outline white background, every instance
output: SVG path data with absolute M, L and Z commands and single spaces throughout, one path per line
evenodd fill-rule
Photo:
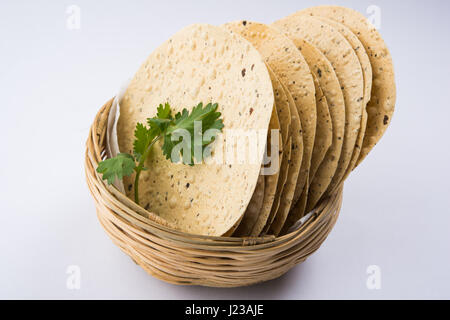
M 337 225 L 321 249 L 304 263 L 277 280 L 247 288 L 233 289 L 217 289 L 169 285 L 149 276 L 116 247 L 105 234 L 96 219 L 95 209 L 84 179 L 83 159 L 88 130 L 98 109 L 117 92 L 120 85 L 132 75 L 151 51 L 182 27 L 197 22 L 216 24 L 242 19 L 269 23 L 302 8 L 331 1 L 208 1 L 0 1 L 0 128 L 1 146 L 0 171 L 0 298 L 47 298 L 70 299 L 90 298 L 181 299 L 274 299 L 355 298 L 359 299 L 406 298 L 450 298 L 450 270 L 449 117 L 449 61 L 450 1 L 342 1 L 336 2 L 365 12 L 369 5 L 375 4 L 381 8 L 381 32 L 390 49 L 395 63 L 398 88 L 398 100 L 395 117 L 383 140 L 346 183 L 343 208 Z M 81 290 L 69 290 L 66 286 L 68 265 L 78 265 L 81 271 Z M 377 264 L 381 270 L 381 290 L 368 290 L 366 268 Z M 66 8 L 76 4 L 81 10 L 81 30 L 68 30 Z

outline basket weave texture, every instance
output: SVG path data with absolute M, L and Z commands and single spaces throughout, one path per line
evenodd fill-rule
M 280 277 L 296 265 L 304 261 L 319 248 L 335 225 L 342 203 L 342 187 L 319 204 L 312 215 L 298 230 L 279 237 L 269 236 L 255 238 L 211 237 L 188 234 L 169 228 L 161 218 L 137 205 L 114 187 L 107 185 L 96 171 L 99 162 L 105 159 L 107 119 L 113 100 L 109 100 L 99 111 L 91 128 L 86 146 L 85 167 L 87 184 L 95 201 L 98 219 L 106 232 L 115 244 L 147 272 L 153 276 L 167 282 L 180 285 L 197 285 L 215 287 L 235 287 L 251 285 Z

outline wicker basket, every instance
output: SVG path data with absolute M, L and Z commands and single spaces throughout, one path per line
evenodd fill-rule
M 96 172 L 97 165 L 105 156 L 107 117 L 113 101 L 112 99 L 101 108 L 91 128 L 87 144 L 85 167 L 87 183 L 96 204 L 98 219 L 111 239 L 140 266 L 153 276 L 167 282 L 180 285 L 198 285 L 216 287 L 235 287 L 251 285 L 279 277 L 296 265 L 302 262 L 319 248 L 335 224 L 342 204 L 342 188 L 319 204 L 310 218 L 297 231 L 278 237 L 271 236 L 254 238 L 211 237 L 191 235 L 171 229 L 158 216 L 143 209 L 113 187 L 106 184 Z

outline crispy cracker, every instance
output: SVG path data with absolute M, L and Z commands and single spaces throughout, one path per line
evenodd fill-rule
M 207 25 L 194 25 L 186 28 L 176 34 L 154 51 L 144 63 L 131 81 L 121 105 L 118 133 L 120 151 L 129 153 L 133 150 L 134 129 L 137 122 L 145 123 L 147 118 L 155 116 L 157 107 L 160 103 L 169 102 L 174 112 L 180 111 L 184 108 L 191 108 L 201 102 L 205 103 L 214 102 L 219 104 L 226 130 L 233 129 L 255 130 L 267 129 L 272 114 L 274 103 L 273 90 L 269 74 L 260 54 L 245 40 L 218 27 Z M 241 219 L 253 194 L 260 171 L 264 146 L 259 146 L 256 157 L 259 163 L 236 164 L 197 164 L 193 166 L 175 164 L 165 159 L 160 147 L 156 145 L 145 166 L 152 169 L 144 171 L 141 177 L 140 196 L 142 204 L 183 231 L 194 234 L 223 236 Z M 125 177 L 124 181 L 128 197 L 133 194 L 133 178 Z M 222 139 L 224 134 L 220 134 L 217 140 Z
M 394 69 L 392 59 L 388 49 L 385 43 L 377 30 L 367 19 L 364 15 L 352 9 L 338 6 L 320 6 L 304 10 L 304 12 L 309 14 L 328 18 L 339 22 L 348 27 L 359 39 L 363 45 L 369 57 L 372 68 L 373 76 L 373 82 L 370 101 L 367 106 L 368 115 L 366 132 L 364 138 L 361 151 L 356 164 L 357 167 L 370 152 L 384 134 L 392 119 L 394 113 L 396 98 L 396 89 Z
M 297 183 L 297 179 L 299 174 L 299 169 L 302 163 L 303 149 L 302 143 L 303 141 L 301 133 L 302 131 L 301 124 L 297 110 L 295 106 L 295 102 L 292 96 L 286 91 L 290 103 L 289 104 L 291 110 L 292 118 L 290 132 L 290 136 L 292 140 L 291 155 L 286 182 L 282 191 L 280 198 L 280 205 L 272 223 L 269 228 L 268 233 L 271 234 L 278 235 L 285 222 L 288 217 L 291 207 L 294 203 L 294 195 Z
M 345 127 L 345 106 L 344 99 L 340 84 L 336 74 L 331 64 L 319 50 L 305 40 L 297 39 L 296 44 L 298 48 L 302 53 L 306 60 L 312 72 L 316 77 L 320 84 L 329 105 L 330 116 L 332 121 L 332 127 L 333 133 L 332 140 L 332 144 L 319 167 L 310 184 L 308 195 L 308 200 L 306 208 L 306 212 L 310 211 L 327 189 L 335 173 L 341 153 Z M 283 230 L 283 232 L 301 218 L 300 209 L 296 208 L 289 216 L 286 222 L 286 226 Z

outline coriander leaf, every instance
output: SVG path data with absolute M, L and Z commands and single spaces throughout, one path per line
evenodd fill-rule
M 164 106 L 161 103 L 157 109 L 157 113 L 156 117 L 150 118 L 147 119 L 147 122 L 154 137 L 161 135 L 168 127 L 171 123 L 173 119 L 172 115 L 171 114 L 171 110 L 170 106 L 167 102 Z
M 205 108 L 205 110 L 209 110 L 208 111 L 204 116 L 202 120 L 202 128 L 203 134 L 206 130 L 213 129 L 221 130 L 224 126 L 223 121 L 220 119 L 221 113 L 216 111 L 218 107 L 218 104 L 213 104 L 209 103 Z
M 204 140 L 202 136 L 208 129 L 216 129 L 221 131 L 224 125 L 222 120 L 220 119 L 221 113 L 216 111 L 219 105 L 210 103 L 203 108 L 203 104 L 200 103 L 189 113 L 187 109 L 183 109 L 181 113 L 180 112 L 176 114 L 173 124 L 169 125 L 169 126 L 164 137 L 163 152 L 167 159 L 171 159 L 172 151 L 175 146 L 183 142 L 181 138 L 180 141 L 172 141 L 172 134 L 177 130 L 182 129 L 187 130 L 191 137 L 191 144 L 189 149 L 184 151 L 190 151 L 190 162 L 185 162 L 183 157 L 183 163 L 193 165 L 195 156 L 196 144 L 195 136 L 201 136 L 201 144 L 199 147 L 201 152 L 200 157 L 201 157 L 206 146 L 213 142 L 215 137 L 214 135 L 209 141 Z M 195 122 L 201 122 L 201 132 L 199 131 L 200 127 L 195 127 Z M 178 161 L 179 156 L 174 159 L 171 161 Z M 181 150 L 181 154 L 183 155 L 183 150 Z M 197 129 L 197 133 L 193 131 Z
M 173 121 L 169 119 L 149 118 L 147 121 L 149 125 L 154 136 L 157 136 L 163 133 L 172 122 Z
M 172 151 L 175 145 L 175 142 L 171 140 L 172 136 L 170 135 L 165 135 L 164 138 L 164 142 L 162 146 L 163 155 L 165 156 L 167 160 L 172 160 L 172 162 L 176 162 L 179 160 L 177 159 L 171 159 L 171 157 Z
M 162 119 L 172 119 L 171 110 L 169 103 L 165 103 L 165 105 L 160 104 L 158 108 L 157 109 L 157 118 Z
M 139 161 L 141 157 L 145 152 L 148 145 L 152 138 L 152 134 L 148 128 L 141 123 L 137 123 L 136 128 L 134 133 L 135 137 L 135 140 L 133 144 L 134 150 L 134 154 L 137 160 L 138 161 Z
M 167 133 L 169 134 L 174 131 L 178 129 L 183 129 L 187 130 L 193 134 L 194 127 L 194 123 L 198 121 L 202 122 L 202 133 L 209 129 L 214 128 L 221 130 L 223 128 L 223 124 L 222 120 L 219 120 L 221 113 L 216 111 L 218 107 L 218 104 L 213 104 L 209 103 L 204 109 L 202 102 L 192 109 L 190 114 L 187 109 L 183 109 L 182 113 L 177 113 L 175 117 L 175 121 L 174 125 L 169 128 Z
M 121 180 L 125 176 L 130 176 L 133 172 L 136 167 L 135 159 L 132 155 L 123 153 L 119 153 L 116 157 L 105 160 L 99 163 L 97 170 L 97 172 L 102 174 L 105 181 L 106 179 L 109 185 L 113 184 L 116 179 Z

